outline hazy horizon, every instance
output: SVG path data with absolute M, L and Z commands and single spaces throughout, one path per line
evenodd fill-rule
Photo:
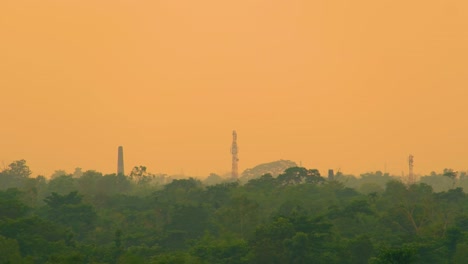
M 283 159 L 291 160 L 308 168 L 318 168 L 325 176 L 327 168 L 355 174 L 379 170 L 398 175 L 408 171 L 407 159 L 409 154 L 414 155 L 415 174 L 423 174 L 448 168 L 468 170 L 467 129 L 468 63 L 468 2 L 463 0 L 429 1 L 381 1 L 365 0 L 358 3 L 297 0 L 284 1 L 246 0 L 231 2 L 209 0 L 149 1 L 104 1 L 8 0 L 0 2 L 0 113 L 3 122 L 0 131 L 0 164 L 25 159 L 35 175 L 49 175 L 59 168 L 73 173 L 75 166 L 114 174 L 117 167 L 117 146 L 124 146 L 126 171 L 137 165 L 147 166 L 149 171 L 200 176 L 231 171 L 230 147 L 232 129 L 238 132 L 240 171 L 258 164 Z
M 328 170 L 333 169 L 335 173 L 340 172 L 346 175 L 353 175 L 359 177 L 361 174 L 372 173 L 379 171 L 383 173 L 387 173 L 392 176 L 401 177 L 408 177 L 408 164 L 406 159 L 406 168 L 404 168 L 398 173 L 388 171 L 388 164 L 383 164 L 381 169 L 355 171 L 355 172 L 343 170 L 342 168 L 321 168 L 320 166 L 310 167 L 303 164 L 302 161 L 298 161 L 290 160 L 296 163 L 298 167 L 305 167 L 308 169 L 318 169 L 323 177 L 327 177 Z M 147 167 L 147 172 L 155 174 L 165 174 L 169 176 L 175 176 L 194 177 L 202 179 L 208 177 L 212 172 L 223 177 L 231 177 L 231 171 L 227 169 L 216 171 L 212 170 L 205 174 L 194 174 L 186 173 L 183 168 L 179 171 L 170 172 L 164 171 L 160 171 L 145 164 L 127 164 L 124 159 L 125 167 L 125 174 L 129 175 L 133 168 L 137 166 L 143 166 Z M 105 171 L 95 168 L 85 168 L 78 166 L 67 168 L 56 168 L 46 172 L 47 173 L 38 172 L 33 168 L 31 168 L 30 162 L 26 160 L 26 164 L 30 167 L 33 177 L 41 175 L 49 179 L 55 172 L 64 171 L 68 174 L 73 174 L 74 170 L 79 168 L 84 172 L 90 170 L 96 171 L 105 174 L 114 174 L 118 170 Z M 448 167 L 444 167 L 426 172 L 421 172 L 416 169 L 415 172 L 415 176 L 419 177 L 428 175 L 432 172 L 441 173 Z M 239 174 L 242 174 L 247 169 L 251 169 L 259 165 L 267 163 L 274 162 L 281 160 L 287 160 L 289 159 L 278 159 L 276 160 L 266 161 L 255 164 L 247 168 L 240 168 Z M 14 162 L 13 160 L 9 162 L 2 161 L 2 169 L 7 168 L 9 163 Z M 455 171 L 468 171 L 463 169 L 459 170 L 455 169 Z M 117 166 L 117 158 L 115 163 Z M 124 151 L 124 155 L 126 155 L 125 150 Z

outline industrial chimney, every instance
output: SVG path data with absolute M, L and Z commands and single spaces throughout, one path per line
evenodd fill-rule
M 118 160 L 117 175 L 124 175 L 124 167 L 123 152 L 123 148 L 124 147 L 120 146 L 118 148 Z

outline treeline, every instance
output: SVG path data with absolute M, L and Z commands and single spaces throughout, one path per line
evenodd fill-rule
M 443 192 L 422 181 L 409 186 L 395 178 L 379 172 L 365 175 L 359 178 L 338 174 L 334 180 L 323 179 L 318 170 L 295 167 L 287 169 L 277 177 L 266 174 L 245 183 L 229 182 L 207 185 L 196 179 L 175 179 L 166 184 L 161 184 L 161 177 L 147 173 L 144 167 L 136 167 L 129 176 L 111 174 L 107 176 L 95 171 L 56 176 L 49 180 L 43 177 L 33 177 L 25 161 L 16 161 L 0 172 L 0 263 L 199 263 L 279 263 L 465 263 L 468 258 L 468 197 L 463 191 L 465 177 L 449 170 L 437 175 L 429 176 L 448 184 Z

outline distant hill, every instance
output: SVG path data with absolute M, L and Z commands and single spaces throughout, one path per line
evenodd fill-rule
M 243 171 L 240 178 L 243 180 L 248 181 L 248 180 L 257 178 L 267 173 L 270 173 L 273 177 L 277 177 L 279 174 L 283 173 L 285 169 L 292 167 L 296 167 L 298 166 L 295 162 L 288 160 L 279 160 L 277 161 L 260 164 L 252 168 L 247 169 Z

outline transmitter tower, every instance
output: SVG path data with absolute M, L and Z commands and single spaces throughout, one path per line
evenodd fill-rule
M 413 171 L 414 163 L 413 159 L 414 157 L 413 155 L 409 155 L 408 161 L 409 165 L 408 183 L 410 185 L 415 183 L 414 173 Z
M 238 178 L 238 160 L 239 162 L 238 155 L 237 136 L 237 134 L 235 130 L 234 130 L 232 134 L 233 137 L 231 149 L 232 159 L 232 171 L 231 176 L 232 178 L 237 180 Z

